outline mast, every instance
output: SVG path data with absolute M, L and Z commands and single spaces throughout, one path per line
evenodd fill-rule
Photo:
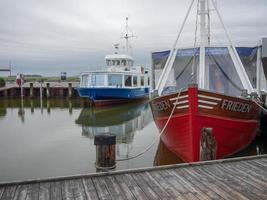
M 200 45 L 199 64 L 199 71 L 198 82 L 199 88 L 205 89 L 206 80 L 205 77 L 205 47 L 209 45 L 209 41 L 207 32 L 206 20 L 206 16 L 208 13 L 206 6 L 206 1 L 208 0 L 200 0 L 199 3 L 200 5 L 200 9 L 198 13 L 200 16 Z
M 129 47 L 129 38 L 131 38 L 135 37 L 133 34 L 129 35 L 129 30 L 128 21 L 128 17 L 126 17 L 126 22 L 124 35 L 120 38 L 124 38 L 126 42 L 126 52 L 128 55 Z

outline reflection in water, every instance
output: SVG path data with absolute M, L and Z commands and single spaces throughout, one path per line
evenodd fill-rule
M 166 165 L 183 163 L 185 162 L 174 153 L 170 151 L 166 145 L 160 140 L 154 159 L 154 166 Z M 261 137 L 257 137 L 248 147 L 241 151 L 229 157 L 229 158 L 238 157 L 250 156 L 257 155 L 266 154 L 267 152 L 267 142 L 266 138 Z
M 168 149 L 162 141 L 163 140 L 160 140 L 158 146 L 154 159 L 154 166 L 166 165 L 175 164 L 184 163 L 184 161 L 175 154 Z
M 81 112 L 75 123 L 82 125 L 82 135 L 93 139 L 95 135 L 103 134 L 104 133 L 108 133 L 116 135 L 117 144 L 126 144 L 126 155 L 127 157 L 132 149 L 131 143 L 132 144 L 135 134 L 138 130 L 142 130 L 148 123 L 152 121 L 152 117 L 149 105 L 147 103 L 143 104 L 127 104 L 119 106 L 103 108 L 92 107 L 88 108 L 84 108 Z M 120 157 L 120 151 L 121 145 L 117 145 L 117 153 Z

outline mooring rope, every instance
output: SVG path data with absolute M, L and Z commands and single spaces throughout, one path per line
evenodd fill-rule
M 254 104 L 255 102 L 257 106 L 258 105 L 263 111 L 267 113 L 267 109 L 265 108 L 261 105 L 255 100 L 253 100 Z
M 133 156 L 127 158 L 117 159 L 115 160 L 118 161 L 124 161 L 133 159 L 138 157 L 142 155 L 148 151 L 156 142 L 159 138 L 164 132 L 174 112 L 177 104 L 178 102 L 178 100 L 183 89 L 182 87 L 179 91 L 177 96 L 176 99 L 175 103 L 172 105 L 174 105 L 172 110 L 163 128 L 159 134 L 149 146 L 139 153 Z

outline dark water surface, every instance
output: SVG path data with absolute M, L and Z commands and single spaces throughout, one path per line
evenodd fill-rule
M 137 154 L 145 149 L 159 134 L 153 120 L 150 108 L 148 104 L 131 104 L 118 106 L 110 108 L 83 108 L 81 100 L 63 100 L 57 99 L 45 101 L 33 100 L 0 100 L 0 182 L 5 181 L 9 181 L 51 177 L 90 173 L 95 172 L 95 156 L 94 135 L 100 134 L 104 132 L 109 132 L 117 135 L 117 142 L 116 153 L 118 159 L 132 156 Z M 132 160 L 118 162 L 116 169 L 125 169 L 145 167 L 156 165 L 179 163 L 183 162 L 169 151 L 161 142 L 157 141 L 155 145 L 147 152 L 143 155 Z M 262 154 L 267 152 L 267 140 L 260 138 L 253 142 L 248 148 L 235 156 L 240 156 Z

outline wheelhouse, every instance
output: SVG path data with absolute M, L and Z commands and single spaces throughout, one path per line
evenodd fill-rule
M 150 79 L 148 74 L 142 73 L 143 74 L 137 73 L 130 73 L 120 72 L 122 73 L 117 72 L 113 73 L 109 72 L 86 72 L 81 74 L 81 78 L 80 85 L 81 88 L 89 88 L 87 87 L 96 88 L 102 87 L 113 88 L 142 88 L 149 87 L 150 85 Z

